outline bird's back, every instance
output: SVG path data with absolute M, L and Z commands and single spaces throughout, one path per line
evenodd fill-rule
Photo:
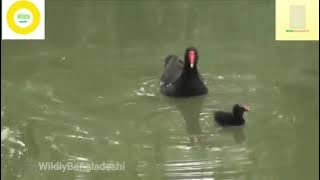
M 234 118 L 232 114 L 228 112 L 218 111 L 217 110 L 214 114 L 214 118 L 217 123 L 221 125 L 225 125 L 232 124 L 233 118 Z
M 160 79 L 162 84 L 165 85 L 171 84 L 175 82 L 181 76 L 183 68 L 183 63 L 179 58 L 178 56 L 172 55 L 168 55 L 165 60 L 164 71 Z

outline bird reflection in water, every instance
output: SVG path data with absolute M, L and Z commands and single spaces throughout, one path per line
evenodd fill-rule
M 225 169 L 221 168 L 227 163 L 223 161 L 224 157 L 224 153 L 221 147 L 228 147 L 227 149 L 232 156 L 235 152 L 240 154 L 244 152 L 240 151 L 232 151 L 233 148 L 239 148 L 239 146 L 228 145 L 230 141 L 225 141 L 224 137 L 231 137 L 236 144 L 245 141 L 244 127 L 237 127 L 223 128 L 214 124 L 210 124 L 213 126 L 209 132 L 202 130 L 209 128 L 203 126 L 201 118 L 203 118 L 201 114 L 204 110 L 203 109 L 206 96 L 197 96 L 199 97 L 181 98 L 170 98 L 169 103 L 175 107 L 181 115 L 185 123 L 185 127 L 188 139 L 187 143 L 183 141 L 176 141 L 172 144 L 162 136 L 161 130 L 165 130 L 161 126 L 157 128 L 154 139 L 153 149 L 154 161 L 156 166 L 164 177 L 164 179 L 206 179 L 211 180 L 219 178 L 219 174 L 224 174 Z M 185 156 L 169 157 L 167 156 L 168 151 L 181 152 Z M 204 119 L 204 121 L 211 121 L 208 123 L 214 123 L 212 114 L 208 119 Z M 234 176 L 242 175 L 234 170 Z M 211 149 L 216 149 L 218 150 L 211 151 Z
M 212 146 L 214 144 L 210 144 L 209 136 L 204 133 L 201 128 L 200 117 L 201 119 L 200 114 L 202 111 L 203 106 L 204 102 L 206 96 L 201 96 L 197 97 L 193 97 L 184 99 L 179 99 L 175 101 L 175 104 L 182 116 L 185 121 L 186 131 L 188 134 L 191 146 L 198 144 L 202 146 L 208 145 Z M 236 144 L 237 143 L 241 143 L 245 141 L 246 137 L 245 138 L 244 127 L 242 126 L 238 127 L 234 127 L 220 128 L 218 125 L 214 124 L 215 127 L 218 127 L 218 132 L 216 133 L 226 134 L 230 134 L 233 138 Z M 210 122 L 212 120 L 213 122 L 213 118 L 210 118 Z M 209 132 L 211 134 L 216 132 Z
M 185 125 L 188 136 L 190 141 L 190 145 L 202 144 L 203 139 L 203 134 L 201 129 L 200 120 L 200 113 L 201 113 L 205 96 L 200 96 L 196 97 L 192 97 L 184 99 L 177 99 L 177 101 L 175 101 L 175 105 L 185 121 Z

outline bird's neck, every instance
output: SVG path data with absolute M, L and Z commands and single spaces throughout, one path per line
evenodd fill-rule
M 184 73 L 189 74 L 197 74 L 198 72 L 197 65 L 195 65 L 192 69 L 189 65 L 185 65 L 183 71 Z

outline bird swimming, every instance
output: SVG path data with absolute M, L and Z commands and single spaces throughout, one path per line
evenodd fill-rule
M 170 55 L 165 58 L 164 72 L 163 73 L 160 80 L 160 92 L 166 96 L 179 97 L 186 97 L 202 95 L 207 94 L 208 90 L 198 70 L 199 56 L 197 49 L 193 47 L 190 47 L 185 50 L 184 61 L 180 60 L 179 56 L 174 55 Z

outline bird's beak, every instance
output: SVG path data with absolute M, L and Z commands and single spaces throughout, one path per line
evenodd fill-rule
M 249 108 L 245 106 L 243 106 L 243 109 L 246 111 L 250 111 L 250 108 Z
M 190 68 L 193 68 L 195 63 L 195 54 L 190 54 L 189 57 Z

